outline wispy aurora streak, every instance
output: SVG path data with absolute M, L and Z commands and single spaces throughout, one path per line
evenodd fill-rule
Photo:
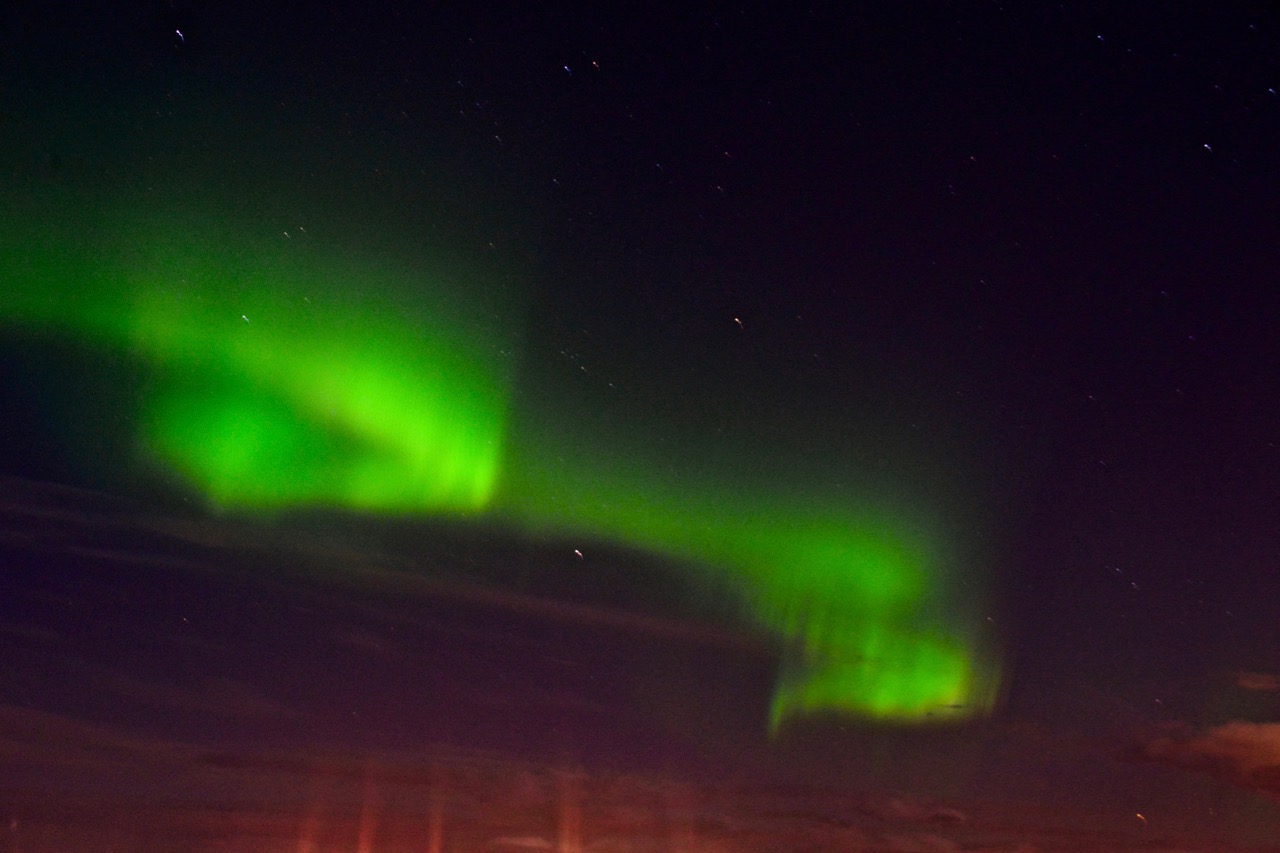
M 137 415 L 140 453 L 176 472 L 218 507 L 251 512 L 314 504 L 406 513 L 496 516 L 534 531 L 609 539 L 708 567 L 740 589 L 753 622 L 779 635 L 786 650 L 769 720 L 774 729 L 793 718 L 823 712 L 909 722 L 984 714 L 994 700 L 998 667 L 965 632 L 936 569 L 947 548 L 921 528 L 889 513 L 735 490 L 712 476 L 682 480 L 618 473 L 603 460 L 507 434 L 521 422 L 508 411 L 512 397 L 502 333 L 470 316 L 463 282 L 299 248 L 290 237 L 248 238 L 242 230 L 207 231 L 169 215 L 105 229 L 89 241 L 38 224 L 15 228 L 0 244 L 9 258 L 0 309 L 9 322 L 120 349 L 149 365 L 154 375 Z
M 962 634 L 969 614 L 958 600 L 949 601 L 938 567 L 944 555 L 937 537 L 904 514 L 897 518 L 881 509 L 826 505 L 817 500 L 805 505 L 709 483 L 677 484 L 639 475 L 620 479 L 615 471 L 575 471 L 569 478 L 553 473 L 556 464 L 534 464 L 535 451 L 508 480 L 508 498 L 526 524 L 547 532 L 588 531 L 699 565 L 730 570 L 756 623 L 782 637 L 786 650 L 770 713 L 770 727 L 775 731 L 789 719 L 816 714 L 844 714 L 905 722 L 953 721 L 986 714 L 996 699 L 998 666 L 978 641 Z

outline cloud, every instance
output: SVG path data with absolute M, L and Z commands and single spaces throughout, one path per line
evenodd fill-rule
M 120 698 L 131 704 L 145 705 L 180 713 L 266 719 L 296 719 L 301 715 L 297 710 L 266 696 L 247 683 L 231 679 L 215 677 L 205 679 L 199 687 L 186 687 L 140 679 L 122 672 L 106 671 L 91 677 L 95 686 Z
M 148 765 L 179 765 L 189 763 L 197 752 L 185 744 L 141 736 L 110 725 L 15 705 L 0 705 L 0 765 L 51 768 L 112 768 L 127 763 Z
M 1275 692 L 1280 691 L 1280 676 L 1273 674 L 1249 672 L 1238 672 L 1236 676 L 1236 686 L 1246 690 L 1264 692 Z
M 873 800 L 864 809 L 865 813 L 883 820 L 897 822 L 932 822 L 944 824 L 962 824 L 968 822 L 968 816 L 957 809 L 948 806 L 933 804 L 910 797 L 901 796 L 882 800 Z
M 1280 800 L 1280 723 L 1256 723 L 1235 721 L 1197 733 L 1187 729 L 1170 730 L 1147 741 L 1140 749 L 1141 756 L 1154 761 L 1215 776 L 1238 786 L 1254 790 Z
M 961 848 L 956 842 L 938 835 L 922 833 L 907 835 L 889 835 L 884 838 L 887 850 L 903 853 L 950 853 Z

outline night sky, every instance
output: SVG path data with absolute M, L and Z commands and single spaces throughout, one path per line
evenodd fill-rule
M 379 785 L 389 816 L 445 762 L 464 801 L 481 752 L 506 767 L 576 766 L 596 774 L 651 773 L 705 791 L 791 784 L 853 798 L 843 841 L 809 839 L 810 849 L 989 850 L 1280 849 L 1280 812 L 1280 16 L 1266 4 L 896 3 L 616 5 L 21 3 L 0 17 L 0 650 L 0 762 L 20 771 L 0 785 L 9 851 L 53 849 L 68 805 L 114 816 L 123 850 L 162 836 L 173 850 L 273 849 L 214 840 L 196 803 L 237 815 L 315 808 L 280 791 L 353 788 L 353 803 Z M 174 803 L 150 837 L 125 825 L 155 802 Z

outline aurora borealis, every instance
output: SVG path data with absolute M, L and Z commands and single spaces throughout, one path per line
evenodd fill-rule
M 9 323 L 125 353 L 145 365 L 149 376 L 135 414 L 137 464 L 162 465 L 222 511 L 275 513 L 298 507 L 347 508 L 364 512 L 496 519 L 537 533 L 584 537 L 632 546 L 697 566 L 741 596 L 748 622 L 776 636 L 785 651 L 768 725 L 775 730 L 790 718 L 819 713 L 913 722 L 962 719 L 987 712 L 995 699 L 999 666 L 975 636 L 968 607 L 945 606 L 947 543 L 919 519 L 867 501 L 798 500 L 806 485 L 790 481 L 780 490 L 737 488 L 713 469 L 658 479 L 633 459 L 625 472 L 610 468 L 608 451 L 596 458 L 547 438 L 508 434 L 546 412 L 511 412 L 515 377 L 506 358 L 519 336 L 484 314 L 481 300 L 467 297 L 475 282 L 323 247 L 303 228 L 275 234 L 228 216 L 182 208 L 159 214 L 116 203 L 98 217 L 49 208 L 30 212 L 4 241 L 16 270 L 0 304 Z
M 1280 315 L 1280 16 L 1273 4 L 650 4 L 304 3 L 84 0 L 16 5 L 0 33 L 0 850 L 238 853 L 710 850 L 1220 851 L 1271 853 L 1280 835 Z
M 511 500 L 525 524 L 560 532 L 586 531 L 731 573 L 757 623 L 780 636 L 788 649 L 770 717 L 774 729 L 791 717 L 812 713 L 849 714 L 908 722 L 937 722 L 967 718 L 987 712 L 996 700 L 998 668 L 980 642 L 964 643 L 966 607 L 947 607 L 941 568 L 946 558 L 945 541 L 907 513 L 863 506 L 791 505 L 774 498 L 702 484 L 682 492 L 652 480 L 595 482 L 599 472 L 576 472 L 571 484 L 523 482 Z M 965 600 L 951 591 L 951 602 Z
M 471 329 L 424 316 L 418 307 L 397 310 L 368 298 L 358 279 L 378 278 L 385 293 L 396 284 L 397 270 L 354 266 L 295 245 L 282 233 L 274 241 L 191 237 L 225 230 L 177 213 L 134 228 L 99 223 L 107 235 L 75 252 L 31 237 L 14 239 L 10 250 L 24 274 L 4 294 L 7 318 L 124 350 L 153 368 L 153 383 L 138 413 L 140 453 L 173 468 L 218 508 L 267 510 L 300 505 L 343 506 L 367 510 L 469 513 L 485 507 L 495 486 L 505 415 L 505 394 L 495 357 L 466 343 Z

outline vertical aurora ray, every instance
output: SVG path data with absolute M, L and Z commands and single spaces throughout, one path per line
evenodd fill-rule
M 858 506 L 790 501 L 749 489 L 728 489 L 712 480 L 679 482 L 617 475 L 623 467 L 635 472 L 646 467 L 634 463 L 608 471 L 577 464 L 561 476 L 559 463 L 535 464 L 537 458 L 560 460 L 567 455 L 527 450 L 511 463 L 528 467 L 510 473 L 502 496 L 513 518 L 541 533 L 594 535 L 636 545 L 707 569 L 741 596 L 749 620 L 779 638 L 784 653 L 768 721 L 773 732 L 792 719 L 813 715 L 843 715 L 911 723 L 957 721 L 987 714 L 995 703 L 999 677 L 998 664 L 967 625 L 973 616 L 944 581 L 945 543 L 910 514 Z

